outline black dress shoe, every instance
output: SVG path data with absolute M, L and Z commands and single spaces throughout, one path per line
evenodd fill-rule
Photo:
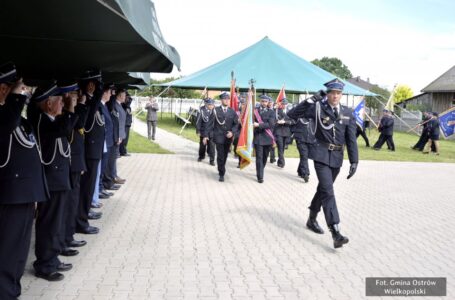
M 60 273 L 56 272 L 51 273 L 47 274 L 40 272 L 36 271 L 38 272 L 35 272 L 35 276 L 46 280 L 49 281 L 60 281 L 64 279 L 64 275 Z
M 215 162 L 214 161 L 210 161 L 210 164 L 211 166 L 215 166 Z
M 196 161 L 200 162 L 204 159 L 200 158 L 197 158 L 199 159 Z
M 93 226 L 89 226 L 83 229 L 76 229 L 76 233 L 89 234 L 98 234 L 99 232 L 99 228 Z
M 265 181 L 262 179 L 258 179 L 259 184 L 260 183 L 263 183 Z
M 101 218 L 102 216 L 102 214 L 93 212 L 89 212 L 88 215 L 88 219 L 91 220 L 96 220 Z
M 75 248 L 84 246 L 88 243 L 86 241 L 82 240 L 80 241 L 74 240 L 70 242 L 68 246 L 71 247 Z
M 316 219 L 309 218 L 306 224 L 307 228 L 314 232 L 318 234 L 323 234 L 324 232 L 320 226 L 319 225 Z
M 276 160 L 274 159 L 270 159 L 270 163 L 272 163 L 272 164 L 276 162 Z
M 323 234 L 324 232 L 322 228 L 319 225 L 316 218 L 318 213 L 311 210 L 310 209 L 310 214 L 308 220 L 306 224 L 307 228 L 318 234 Z
M 224 182 L 224 176 L 219 176 L 219 180 L 220 182 Z
M 99 193 L 102 194 L 103 194 L 109 197 L 113 196 L 114 194 L 114 193 L 106 191 L 102 191 L 102 192 Z
M 79 254 L 79 251 L 74 249 L 69 248 L 65 248 L 61 251 L 60 255 L 65 256 L 75 256 Z
M 107 199 L 111 197 L 103 193 L 100 193 L 98 197 L 100 199 Z
M 334 225 L 329 225 L 329 228 L 331 232 L 333 241 L 334 241 L 334 248 L 339 248 L 348 243 L 349 241 L 349 239 L 341 234 L 339 231 L 339 229 L 338 224 L 332 224 Z
M 309 176 L 307 175 L 306 175 L 304 176 L 303 177 L 304 181 L 306 184 L 309 180 Z
M 113 185 L 109 187 L 105 187 L 106 190 L 119 190 L 121 186 L 117 184 L 113 184 Z
M 57 267 L 57 271 L 62 271 L 62 272 L 71 270 L 73 266 L 72 264 L 68 263 L 60 263 Z

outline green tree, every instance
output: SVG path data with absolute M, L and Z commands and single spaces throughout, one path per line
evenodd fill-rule
M 412 97 L 413 96 L 413 92 L 409 86 L 405 85 L 398 85 L 395 89 L 393 95 L 393 100 L 395 104 L 401 103 L 402 101 Z
M 378 96 L 372 97 L 374 96 L 369 96 L 365 97 L 366 99 L 366 106 L 373 109 L 377 110 L 382 109 L 384 105 L 385 105 L 391 94 L 387 89 L 382 88 L 378 86 L 375 86 L 369 90 L 371 92 L 376 94 L 380 96 Z
M 334 57 L 332 58 L 326 57 L 324 57 L 320 59 L 316 59 L 311 62 L 312 63 L 329 72 L 337 76 L 342 79 L 347 79 L 352 78 L 352 74 L 347 66 L 339 59 Z

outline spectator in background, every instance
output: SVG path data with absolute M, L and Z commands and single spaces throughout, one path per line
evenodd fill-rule
M 122 106 L 126 113 L 125 131 L 126 135 L 125 139 L 122 142 L 120 146 L 119 151 L 121 156 L 130 156 L 130 154 L 128 154 L 127 147 L 128 142 L 129 138 L 129 134 L 132 123 L 132 117 L 133 119 L 131 107 L 132 100 L 131 96 L 127 93 L 126 96 L 126 100 L 122 105 Z
M 147 111 L 147 120 L 148 138 L 154 140 L 155 140 L 155 136 L 157 123 L 157 111 L 159 110 L 158 103 L 156 103 L 156 99 L 153 97 L 149 97 L 149 100 L 146 105 L 145 108 Z

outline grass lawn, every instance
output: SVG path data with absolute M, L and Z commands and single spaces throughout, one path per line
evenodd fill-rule
M 455 163 L 455 141 L 451 140 L 445 140 L 441 137 L 440 144 L 440 155 L 437 156 L 433 154 L 425 155 L 420 152 L 411 149 L 411 146 L 415 145 L 419 138 L 418 135 L 399 132 L 394 132 L 394 139 L 396 150 L 395 152 L 388 151 L 385 143 L 380 151 L 376 151 L 371 148 L 366 148 L 362 137 L 358 137 L 359 155 L 361 160 L 394 161 L 432 162 L 442 162 Z M 179 134 L 182 125 L 177 123 L 173 115 L 169 113 L 162 113 L 163 117 L 158 119 L 158 127 L 172 133 Z M 182 136 L 192 141 L 199 142 L 199 139 L 195 132 L 195 127 L 189 124 L 182 133 Z M 295 142 L 285 151 L 285 157 L 295 158 L 299 157 Z M 376 130 L 372 130 L 367 134 L 371 145 L 377 141 L 380 133 Z M 141 120 L 145 121 L 146 114 L 143 113 L 138 116 Z M 347 159 L 346 150 L 345 157 Z
M 133 153 L 142 153 L 165 154 L 172 154 L 174 153 L 162 148 L 157 144 L 148 140 L 148 139 L 131 130 L 130 133 L 128 144 L 128 152 Z
M 365 147 L 365 143 L 362 137 L 360 135 L 357 141 L 358 142 L 359 156 L 360 160 L 394 161 L 432 162 L 442 162 L 455 163 L 455 141 L 444 140 L 440 140 L 440 155 L 429 154 L 425 155 L 418 151 L 412 150 L 411 147 L 415 145 L 419 139 L 418 135 L 399 132 L 394 132 L 394 136 L 393 136 L 396 149 L 395 153 L 387 150 L 387 146 L 385 143 L 380 151 L 376 151 L 371 148 Z M 289 146 L 285 153 L 285 157 L 299 157 L 295 143 Z M 376 130 L 372 130 L 367 134 L 371 147 L 376 142 L 379 136 L 379 132 Z M 345 150 L 345 158 L 348 158 Z
M 167 131 L 178 135 L 183 125 L 184 124 L 177 123 L 174 114 L 168 113 L 162 113 L 158 112 L 158 118 L 157 127 Z M 196 129 L 194 125 L 190 124 L 186 126 L 181 135 L 183 137 L 193 141 L 199 143 L 199 138 L 196 133 Z M 146 112 L 141 112 L 137 117 L 142 121 L 146 122 Z M 181 115 L 186 118 L 186 114 Z

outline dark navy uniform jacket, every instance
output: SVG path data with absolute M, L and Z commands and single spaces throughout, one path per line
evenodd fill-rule
M 36 128 L 38 137 L 38 141 L 42 152 L 42 158 L 45 165 L 44 168 L 48 185 L 50 191 L 65 191 L 71 189 L 70 174 L 70 156 L 68 157 L 63 156 L 60 151 L 71 153 L 69 143 L 67 138 L 71 133 L 78 119 L 75 114 L 64 110 L 61 115 L 55 117 L 54 121 L 51 120 L 49 116 L 44 113 L 41 113 L 41 119 Z M 57 141 L 60 137 L 62 148 Z M 45 164 L 50 162 L 49 166 Z
M 314 120 L 310 118 L 311 119 L 303 118 L 299 118 L 299 119 L 295 121 L 295 124 L 291 126 L 291 132 L 293 133 L 294 137 L 297 142 L 301 142 L 311 144 L 315 143 L 316 139 L 312 131 L 313 129 L 314 131 Z
M 235 111 L 228 106 L 225 114 L 221 106 L 219 106 L 214 108 L 213 115 L 212 129 L 209 131 L 213 132 L 213 136 L 214 142 L 218 144 L 222 144 L 231 143 L 235 135 L 239 129 L 238 117 Z M 229 130 L 233 133 L 233 137 L 228 139 L 226 135 Z
M 275 136 L 280 136 L 287 137 L 291 136 L 291 131 L 290 129 L 291 125 L 295 123 L 292 119 L 287 116 L 286 112 L 282 109 L 278 109 L 274 111 L 275 113 L 275 121 L 274 132 Z M 279 120 L 283 120 L 286 122 L 283 124 L 278 124 L 277 121 Z
M 213 111 L 211 111 L 205 106 L 204 106 L 200 108 L 200 109 L 196 123 L 196 133 L 200 134 L 203 137 L 213 138 L 212 133 L 213 123 L 215 120 L 213 113 Z
M 429 126 L 428 127 L 428 134 L 430 139 L 435 140 L 439 140 L 440 132 L 440 123 L 438 119 L 439 118 L 437 118 L 428 122 Z
M 87 94 L 87 99 L 86 104 L 88 107 L 87 119 L 85 125 L 85 155 L 86 159 L 90 159 L 101 160 L 104 147 L 105 135 L 104 117 L 101 112 L 101 99 L 100 95 L 91 96 Z
M 10 94 L 7 98 L 5 104 L 0 106 L 0 204 L 20 204 L 46 201 L 49 197 L 47 189 L 47 185 L 43 169 L 36 144 L 29 148 L 20 144 L 24 141 L 19 138 L 24 137 L 26 141 L 31 142 L 30 147 L 36 140 L 31 125 L 27 120 L 21 117 L 21 112 L 27 97 L 22 95 Z
M 86 105 L 79 103 L 75 108 L 75 113 L 78 117 L 77 121 L 71 135 L 69 139 L 71 147 L 71 172 L 79 172 L 87 170 L 85 160 L 85 141 L 84 128 L 87 117 L 88 109 Z
M 102 113 L 105 119 L 105 130 L 106 146 L 111 147 L 115 145 L 119 138 L 119 115 L 117 111 L 113 109 L 114 105 L 115 98 L 111 98 L 106 104 L 101 106 L 102 108 Z
M 393 117 L 389 116 L 383 116 L 381 119 L 379 126 L 380 130 L 380 132 L 384 135 L 388 136 L 392 136 L 393 134 L 394 121 Z
M 358 153 L 356 133 L 356 123 L 351 109 L 340 104 L 340 111 L 337 119 L 326 99 L 320 102 L 320 116 L 316 117 L 316 103 L 311 103 L 306 101 L 302 102 L 288 112 L 288 116 L 296 120 L 302 117 L 311 118 L 318 122 L 315 136 L 317 141 L 310 147 L 309 158 L 313 160 L 327 165 L 333 168 L 340 168 L 343 162 L 344 145 L 346 145 L 350 163 L 358 163 Z M 328 149 L 330 144 L 343 147 L 342 151 L 333 151 Z M 329 126 L 335 124 L 333 128 L 329 130 L 322 128 L 321 123 L 325 126 Z
M 273 134 L 273 130 L 275 123 L 275 114 L 274 110 L 260 107 L 256 109 L 258 110 L 261 117 L 263 123 L 259 124 L 260 127 L 254 128 L 254 135 L 253 144 L 266 146 L 268 145 L 272 145 L 273 141 L 271 137 L 266 133 L 266 129 L 270 129 Z M 257 122 L 256 118 L 253 119 Z

